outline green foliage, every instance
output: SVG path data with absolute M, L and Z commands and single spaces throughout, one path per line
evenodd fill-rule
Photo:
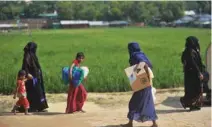
M 198 13 L 206 13 L 211 14 L 211 1 L 186 1 L 186 5 L 185 3 L 186 7 L 186 9 L 190 10 L 194 10 Z
M 20 13 L 23 12 L 24 8 L 24 6 L 22 4 L 24 3 L 20 2 L 13 2 L 9 1 L 9 2 L 2 1 L 1 3 L 0 1 L 0 20 L 14 19 L 15 18 L 19 17 Z
M 34 1 L 30 3 L 11 1 L 2 1 L 0 4 L 0 20 L 10 19 L 14 19 L 22 14 L 25 15 L 21 17 L 30 18 L 37 18 L 40 13 L 51 12 L 51 13 L 55 10 L 57 10 L 59 14 L 59 19 L 76 20 L 102 20 L 106 21 L 119 20 L 126 20 L 136 22 L 141 22 L 150 23 L 153 17 L 162 19 L 160 21 L 172 21 L 178 19 L 184 15 L 184 10 L 194 10 L 199 13 L 211 13 L 211 1 L 185 1 L 187 2 L 181 1 L 85 1 Z
M 25 15 L 25 17 L 32 18 L 37 18 L 39 14 L 46 12 L 47 12 L 48 8 L 48 7 L 47 3 L 46 5 L 44 1 L 35 1 L 31 4 L 29 4 L 25 5 L 24 11 Z
M 59 18 L 64 19 L 73 19 L 73 15 L 72 4 L 71 2 L 59 2 L 56 4 L 59 15 Z

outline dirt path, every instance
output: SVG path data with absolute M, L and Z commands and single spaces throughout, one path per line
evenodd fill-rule
M 89 93 L 88 100 L 83 109 L 87 111 L 86 113 L 64 114 L 64 111 L 66 106 L 66 102 L 64 102 L 66 98 L 65 94 L 52 95 L 48 95 L 49 101 L 51 102 L 49 105 L 48 113 L 40 113 L 28 116 L 24 116 L 23 114 L 19 114 L 15 116 L 10 113 L 6 112 L 0 114 L 0 127 L 57 127 L 61 125 L 61 127 L 119 127 L 120 124 L 128 122 L 126 117 L 128 109 L 128 102 L 130 98 L 132 93 L 128 92 L 126 93 L 105 93 L 101 94 L 97 93 Z M 183 95 L 183 91 L 179 90 L 170 92 L 160 91 L 157 95 L 156 109 L 159 118 L 158 121 L 159 127 L 211 127 L 211 107 L 205 107 L 200 111 L 189 112 L 181 107 L 179 101 L 179 97 Z M 135 122 L 134 127 L 147 127 L 151 125 L 152 122 L 140 123 Z M 8 96 L 0 96 L 0 100 L 8 99 Z

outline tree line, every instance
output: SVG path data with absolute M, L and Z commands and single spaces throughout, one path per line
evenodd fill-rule
M 152 1 L 87 1 L 89 2 L 81 1 L 35 1 L 31 2 L 17 1 L 0 1 L 0 20 L 16 19 L 21 18 L 39 18 L 39 14 L 44 13 L 48 13 L 52 12 L 57 11 L 59 16 L 58 18 L 64 20 L 102 20 L 104 21 L 123 20 L 135 22 L 144 22 L 146 23 L 151 22 L 152 19 L 157 19 L 163 21 L 169 22 L 178 19 L 184 15 L 184 10 L 195 10 L 196 13 L 204 13 L 211 14 L 211 1 Z

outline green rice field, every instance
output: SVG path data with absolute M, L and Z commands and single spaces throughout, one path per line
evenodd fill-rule
M 130 90 L 129 82 L 124 72 L 124 69 L 129 66 L 128 59 L 129 61 L 129 56 L 127 47 L 128 43 L 134 41 L 139 43 L 142 49 L 149 58 L 153 65 L 153 72 L 155 76 L 153 82 L 153 86 L 157 88 L 167 88 L 183 86 L 183 73 L 182 66 L 180 61 L 182 52 L 184 49 L 185 41 L 186 37 L 192 35 L 198 37 L 200 41 L 201 53 L 204 63 L 206 49 L 211 41 L 211 33 L 210 29 L 182 28 L 93 28 L 89 29 L 77 29 L 55 30 L 33 30 L 31 38 L 28 33 L 23 31 L 19 31 L 7 33 L 0 33 L 0 93 L 9 94 L 12 92 L 15 87 L 15 81 L 18 70 L 21 69 L 23 56 L 23 49 L 27 42 L 32 40 L 38 44 L 38 48 L 37 55 L 43 71 L 45 86 L 46 90 L 51 93 L 66 92 L 69 87 L 63 84 L 61 78 L 62 76 L 61 71 L 62 67 L 70 65 L 74 59 L 77 52 L 81 51 L 84 52 L 86 58 L 82 66 L 88 66 L 90 70 L 87 81 L 84 85 L 89 92 L 118 92 Z

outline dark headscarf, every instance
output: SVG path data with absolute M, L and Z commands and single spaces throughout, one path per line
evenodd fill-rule
M 149 67 L 152 68 L 152 64 L 151 63 L 147 57 L 141 49 L 138 43 L 136 42 L 132 42 L 128 44 L 128 48 L 130 57 L 129 62 L 131 65 L 138 64 L 140 62 L 146 62 L 144 63 L 148 64 Z M 138 55 L 135 55 L 136 54 Z
M 192 49 L 198 52 L 200 51 L 200 49 L 199 40 L 194 36 L 190 36 L 186 38 L 186 46 L 185 44 L 186 49 L 191 50 Z
M 36 57 L 37 44 L 33 42 L 31 42 L 27 43 L 27 44 L 24 48 L 24 59 L 23 63 L 27 62 L 25 63 L 31 67 L 33 66 L 38 69 L 41 69 L 40 64 L 39 64 L 37 56 Z
M 37 44 L 33 42 L 29 42 L 26 46 L 25 45 L 24 52 L 30 52 L 35 54 L 37 49 Z
M 141 50 L 139 44 L 135 42 L 132 42 L 128 44 L 128 47 L 130 58 L 134 52 L 141 52 Z
M 200 72 L 202 71 L 202 67 L 203 65 L 201 59 L 200 53 L 200 49 L 199 40 L 194 36 L 190 36 L 186 38 L 185 50 L 184 51 L 182 55 L 181 60 L 185 67 L 186 65 L 185 61 L 188 61 L 193 59 L 194 62 L 195 60 L 195 64 L 199 67 L 195 67 L 198 68 L 199 73 Z M 187 65 L 189 66 L 188 63 Z

